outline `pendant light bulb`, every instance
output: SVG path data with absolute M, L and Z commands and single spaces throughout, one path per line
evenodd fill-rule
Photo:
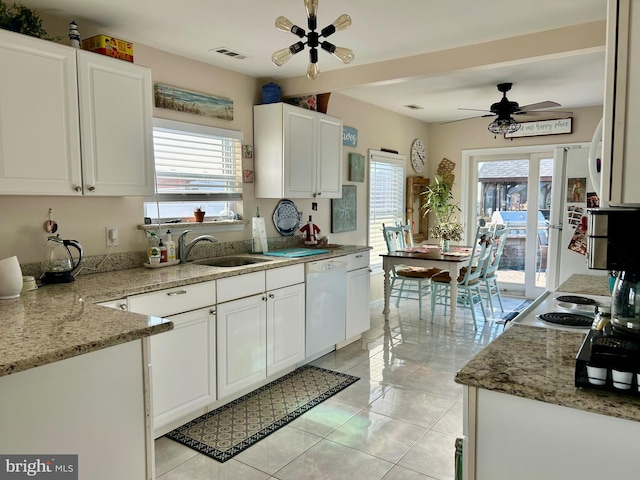
M 315 17 L 317 16 L 318 4 L 318 0 L 304 0 L 304 4 L 306 11 L 308 17 Z
M 354 60 L 355 56 L 354 52 L 350 49 L 342 47 L 338 47 L 326 41 L 321 43 L 321 48 L 330 53 L 334 56 L 340 60 L 345 64 L 349 64 Z
M 343 14 L 337 18 L 332 24 L 335 29 L 335 31 L 339 31 L 344 30 L 350 27 L 352 22 L 351 17 L 347 14 Z
M 288 47 L 277 51 L 272 55 L 272 62 L 277 66 L 281 66 L 285 64 L 292 56 L 304 49 L 304 45 L 302 42 L 298 42 Z
M 277 30 L 285 32 L 290 32 L 302 38 L 306 35 L 306 32 L 301 28 L 293 24 L 290 20 L 283 16 L 281 16 L 276 19 L 275 24 Z
M 291 52 L 289 47 L 276 51 L 272 56 L 272 62 L 277 66 L 281 66 L 285 64 L 293 55 Z
M 318 78 L 320 74 L 318 63 L 310 63 L 308 64 L 307 73 L 307 77 L 310 79 L 314 80 Z

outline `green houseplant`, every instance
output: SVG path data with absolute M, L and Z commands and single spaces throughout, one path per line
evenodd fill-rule
M 422 206 L 425 215 L 433 213 L 436 218 L 437 223 L 429 229 L 430 235 L 436 238 L 442 238 L 442 243 L 443 251 L 447 251 L 450 240 L 458 241 L 462 240 L 463 231 L 463 227 L 459 220 L 453 216 L 460 211 L 459 205 L 454 200 L 452 186 L 435 176 L 433 181 L 422 194 L 424 197 L 424 202 Z
M 31 36 L 48 40 L 57 40 L 57 38 L 50 37 L 43 26 L 41 16 L 34 10 L 30 9 L 19 3 L 14 3 L 10 6 L 0 0 L 0 28 Z

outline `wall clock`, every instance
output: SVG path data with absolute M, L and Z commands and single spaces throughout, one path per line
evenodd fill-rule
M 426 161 L 426 149 L 424 144 L 421 139 L 416 139 L 413 143 L 411 149 L 411 161 L 413 169 L 418 173 L 422 171 L 425 165 Z

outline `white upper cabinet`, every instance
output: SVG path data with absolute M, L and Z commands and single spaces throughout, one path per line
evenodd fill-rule
M 257 198 L 312 198 L 316 197 L 333 198 L 340 198 L 343 172 L 342 147 L 342 120 L 317 112 L 281 103 L 254 106 L 255 176 L 255 190 Z
M 152 88 L 150 69 L 47 41 L 0 30 L 0 63 L 2 67 L 0 78 L 0 194 L 84 195 L 153 195 Z
M 0 76 L 0 194 L 80 194 L 72 189 L 81 186 L 80 148 L 75 50 L 58 44 L 0 30 L 0 62 L 2 72 Z
M 154 195 L 154 177 L 152 131 L 152 88 L 151 71 L 147 68 L 86 51 L 78 51 L 78 80 L 82 146 L 83 189 L 85 194 L 106 195 Z
M 640 163 L 637 158 L 640 147 L 640 137 L 636 134 L 640 128 L 640 2 L 629 0 L 609 0 L 607 23 L 607 54 L 606 59 L 603 146 L 603 159 L 602 170 L 603 176 L 601 197 L 612 205 L 640 204 L 640 191 L 637 180 L 640 175 Z

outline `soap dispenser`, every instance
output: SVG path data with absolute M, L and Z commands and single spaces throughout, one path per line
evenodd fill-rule
M 166 240 L 165 245 L 167 249 L 167 261 L 171 262 L 176 260 L 176 248 L 175 243 L 172 239 L 171 232 L 170 230 L 167 230 L 166 235 Z

